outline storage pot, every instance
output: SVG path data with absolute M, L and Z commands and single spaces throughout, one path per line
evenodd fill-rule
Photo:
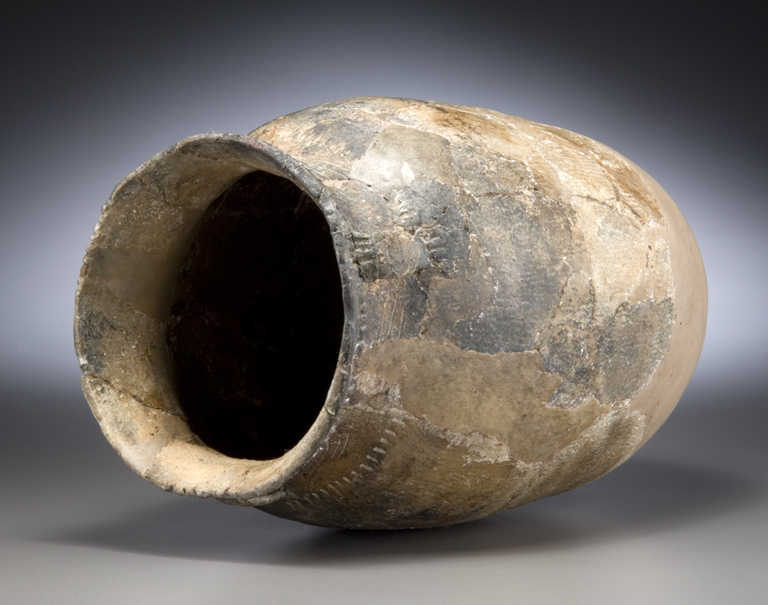
M 401 99 L 362 98 L 315 107 L 272 121 L 246 136 L 209 134 L 186 139 L 148 161 L 119 185 L 104 209 L 86 255 L 77 292 L 75 335 L 85 394 L 108 440 L 136 473 L 163 489 L 262 509 L 276 515 L 322 526 L 357 528 L 429 527 L 469 521 L 582 485 L 620 465 L 656 431 L 679 399 L 692 374 L 703 343 L 707 300 L 704 268 L 692 232 L 670 197 L 642 170 L 606 146 L 572 132 L 480 109 Z

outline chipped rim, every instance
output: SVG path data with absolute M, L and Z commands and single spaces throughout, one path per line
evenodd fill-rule
M 74 334 L 76 352 L 81 366 L 83 391 L 106 438 L 133 471 L 163 489 L 181 494 L 209 497 L 244 505 L 259 506 L 279 500 L 283 493 L 281 487 L 318 451 L 348 390 L 351 362 L 354 352 L 355 310 L 358 305 L 355 295 L 353 272 L 346 267 L 348 242 L 342 233 L 334 204 L 323 192 L 322 182 L 294 159 L 270 144 L 250 136 L 227 134 L 206 134 L 187 138 L 156 155 L 123 180 L 115 189 L 103 209 L 85 256 L 76 292 Z M 112 208 L 126 202 L 121 195 L 130 186 L 146 200 L 153 190 L 145 184 L 161 171 L 176 171 L 180 158 L 185 173 L 181 177 L 205 179 L 205 170 L 214 171 L 220 189 L 201 208 L 201 212 L 223 192 L 244 174 L 260 170 L 288 179 L 302 190 L 319 206 L 329 225 L 340 275 L 345 319 L 337 366 L 324 403 L 315 421 L 300 442 L 278 459 L 256 460 L 231 458 L 205 445 L 190 429 L 178 406 L 175 392 L 163 406 L 150 406 L 126 389 L 111 383 L 89 364 L 88 355 L 95 351 L 105 357 L 106 366 L 118 370 L 135 362 L 106 357 L 105 347 L 84 333 L 82 318 L 88 312 L 109 313 L 107 296 L 86 296 L 84 291 L 91 281 L 100 279 L 93 270 L 106 263 L 97 252 L 104 249 L 98 242 L 122 227 Z M 191 238 L 190 234 L 200 215 L 170 246 L 176 255 L 155 262 L 177 273 L 181 257 Z M 177 189 L 162 189 L 162 196 L 183 207 L 185 202 Z M 147 357 L 147 372 L 150 376 L 157 368 Z M 170 376 L 170 366 L 159 369 Z M 156 297 L 159 301 L 164 294 L 157 291 Z

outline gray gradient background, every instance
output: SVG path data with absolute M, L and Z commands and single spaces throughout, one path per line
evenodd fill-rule
M 768 603 L 768 413 L 766 392 L 768 268 L 765 86 L 768 54 L 756 3 L 476 2 L 317 3 L 147 2 L 4 3 L 0 15 L 2 105 L 0 235 L 0 603 L 213 603 L 238 600 L 255 603 Z M 165 494 L 134 476 L 105 442 L 79 391 L 79 371 L 70 338 L 74 290 L 82 256 L 102 205 L 117 182 L 155 153 L 185 137 L 206 131 L 244 133 L 277 116 L 327 101 L 363 95 L 401 96 L 480 106 L 578 131 L 614 148 L 647 170 L 675 199 L 697 235 L 711 285 L 708 336 L 696 376 L 670 420 L 634 458 L 608 476 L 581 489 L 471 524 L 433 531 L 356 533 L 325 530 L 276 519 L 257 511 Z

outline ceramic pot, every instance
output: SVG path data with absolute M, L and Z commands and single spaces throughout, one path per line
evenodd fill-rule
M 646 173 L 611 149 L 578 134 L 486 110 L 410 100 L 366 98 L 327 104 L 280 118 L 245 136 L 212 134 L 188 138 L 148 161 L 116 188 L 100 219 L 86 255 L 77 292 L 76 346 L 83 371 L 82 388 L 108 440 L 135 472 L 162 489 L 260 508 L 276 515 L 323 526 L 354 528 L 428 527 L 469 521 L 576 487 L 597 478 L 623 462 L 653 434 L 675 406 L 692 374 L 703 343 L 707 300 L 704 269 L 694 237 L 674 202 Z

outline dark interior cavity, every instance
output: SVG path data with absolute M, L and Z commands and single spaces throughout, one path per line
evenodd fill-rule
M 319 207 L 291 181 L 259 170 L 244 176 L 213 202 L 206 211 L 182 263 L 174 291 L 174 301 L 166 335 L 171 354 L 176 389 L 191 429 L 209 446 L 231 457 L 263 460 L 279 457 L 296 445 L 316 419 L 322 408 L 335 371 L 342 337 L 344 316 L 340 278 L 329 227 Z

